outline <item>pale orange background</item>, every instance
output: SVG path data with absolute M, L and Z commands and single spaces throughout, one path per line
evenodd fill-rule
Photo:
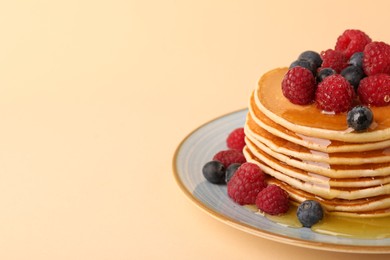
M 171 165 L 174 152 L 181 140 L 196 127 L 216 117 L 245 107 L 250 93 L 262 73 L 277 66 L 286 66 L 303 50 L 312 49 L 318 51 L 333 47 L 337 36 L 349 28 L 363 29 L 374 39 L 390 42 L 390 2 L 386 1 L 177 1 L 98 1 L 79 0 L 59 1 L 42 0 L 30 1 L 2 1 L 0 6 L 0 259 L 300 259 L 388 259 L 388 255 L 355 255 L 312 250 L 274 242 L 239 231 L 218 221 L 199 209 L 187 199 L 174 180 Z

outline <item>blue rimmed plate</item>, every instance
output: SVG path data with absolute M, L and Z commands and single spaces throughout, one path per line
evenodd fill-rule
M 284 243 L 308 248 L 332 251 L 360 253 L 390 253 L 390 239 L 359 239 L 327 235 L 316 233 L 306 228 L 292 228 L 280 225 L 250 210 L 235 203 L 227 196 L 226 185 L 217 185 L 207 182 L 202 175 L 202 168 L 205 163 L 211 159 L 216 152 L 226 148 L 226 136 L 233 130 L 244 125 L 247 109 L 230 113 L 213 120 L 199 127 L 189 134 L 179 145 L 174 155 L 173 162 L 174 175 L 177 182 L 180 187 L 190 200 L 210 215 L 227 224 L 234 227 L 257 236 Z

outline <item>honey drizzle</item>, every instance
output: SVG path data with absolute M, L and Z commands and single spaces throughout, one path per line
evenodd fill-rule
M 325 117 L 323 112 L 317 108 L 315 104 L 311 104 L 303 106 L 294 104 L 290 102 L 283 96 L 281 87 L 274 87 L 276 86 L 280 86 L 281 80 L 289 69 L 285 68 L 284 69 L 274 70 L 272 73 L 264 75 L 259 84 L 263 85 L 259 90 L 259 94 L 262 98 L 262 104 L 274 114 L 298 125 L 341 131 L 346 131 L 348 128 L 345 118 L 347 113 L 334 114 Z M 390 128 L 390 117 L 388 116 L 390 108 L 386 106 L 383 107 L 370 107 L 374 114 L 375 125 L 376 125 L 375 129 L 370 129 L 367 131 L 380 130 Z
M 380 217 L 366 217 L 362 218 L 342 216 L 326 213 L 321 221 L 311 227 L 312 231 L 317 233 L 342 237 L 362 239 L 379 239 L 390 238 L 390 216 Z M 296 215 L 297 207 L 298 206 L 292 205 L 287 213 L 279 216 L 274 216 L 267 214 L 260 213 L 257 209 L 255 205 L 247 205 L 246 208 L 254 212 L 262 215 L 275 223 L 292 228 L 303 228 Z

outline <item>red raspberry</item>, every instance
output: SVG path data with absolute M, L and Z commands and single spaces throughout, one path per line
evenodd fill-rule
M 263 172 L 258 165 L 248 162 L 243 164 L 237 169 L 235 173 L 230 180 L 227 185 L 227 191 L 229 196 L 237 203 L 241 205 L 251 204 L 255 204 L 256 198 L 258 193 L 266 187 L 266 183 L 265 180 L 266 176 Z
M 335 47 L 335 50 L 343 53 L 348 60 L 355 52 L 361 52 L 363 51 L 365 46 L 372 41 L 370 37 L 362 31 L 353 29 L 348 29 L 343 32 L 343 34 L 338 37 Z
M 367 44 L 363 52 L 363 67 L 364 71 L 368 76 L 380 73 L 385 73 L 390 74 L 390 45 L 383 42 L 372 42 Z
M 334 69 L 337 73 L 339 73 L 348 65 L 346 56 L 343 53 L 343 52 L 330 49 L 327 50 L 323 51 L 320 54 L 320 55 L 323 61 L 321 67 L 324 68 L 330 68 Z
M 386 74 L 376 74 L 362 79 L 359 85 L 358 90 L 358 94 L 361 102 L 366 105 L 379 106 L 385 106 L 390 104 L 390 75 Z
M 242 164 L 242 163 L 246 162 L 246 160 L 242 152 L 237 150 L 223 150 L 214 155 L 213 160 L 221 161 L 220 162 L 224 165 L 226 169 L 230 164 L 234 163 L 238 163 Z
M 315 79 L 311 71 L 305 68 L 297 66 L 297 67 L 290 68 L 284 77 L 282 83 L 282 91 L 284 96 L 292 103 L 300 105 L 304 105 L 308 104 L 312 102 L 314 98 L 315 88 L 315 83 L 316 85 Z
M 278 186 L 271 184 L 258 193 L 256 200 L 256 206 L 262 211 L 268 214 L 273 215 L 280 215 L 286 213 L 289 209 L 290 204 L 289 203 L 289 196 L 287 192 Z
M 350 84 L 344 77 L 339 74 L 335 74 L 327 77 L 318 85 L 317 90 L 315 95 L 315 99 L 317 103 L 317 107 L 325 111 L 339 113 L 348 111 L 352 106 L 353 100 L 355 95 L 353 87 Z
M 245 137 L 244 128 L 241 127 L 234 130 L 229 134 L 226 140 L 227 146 L 228 148 L 236 150 L 242 151 L 245 145 Z

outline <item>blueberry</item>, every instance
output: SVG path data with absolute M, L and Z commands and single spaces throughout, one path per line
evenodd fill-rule
M 310 62 L 306 60 L 296 60 L 290 64 L 289 69 L 291 69 L 291 68 L 299 66 L 305 68 L 309 70 L 314 74 L 316 70 L 316 67 Z
M 313 64 L 317 68 L 321 66 L 323 61 L 322 60 L 321 56 L 317 52 L 308 50 L 304 52 L 299 55 L 298 60 L 304 60 L 308 61 Z
M 357 52 L 353 54 L 350 58 L 348 62 L 349 65 L 357 66 L 362 68 L 363 62 L 363 52 Z
M 297 215 L 298 219 L 304 227 L 311 227 L 315 224 L 322 220 L 324 214 L 323 211 L 321 204 L 319 202 L 312 200 L 306 200 L 299 205 L 297 211 Z
M 337 74 L 336 73 L 336 71 L 334 69 L 330 68 L 324 68 L 320 70 L 317 74 L 317 81 L 318 83 L 322 81 L 327 77 L 331 75 Z
M 233 163 L 227 167 L 226 172 L 225 179 L 225 181 L 227 184 L 236 171 L 241 165 L 240 163 Z
M 348 113 L 347 116 L 347 120 L 348 126 L 352 128 L 357 131 L 361 131 L 365 130 L 370 126 L 373 121 L 373 115 L 372 111 L 368 107 L 360 105 L 353 107 Z
M 366 76 L 362 68 L 358 66 L 351 65 L 342 70 L 340 74 L 346 79 L 348 80 L 350 84 L 354 87 L 355 91 L 356 92 L 359 85 L 361 79 L 362 79 Z
M 215 160 L 207 162 L 203 167 L 202 170 L 203 176 L 210 182 L 216 184 L 220 184 L 225 182 L 225 174 L 226 170 L 224 165 L 220 162 Z

